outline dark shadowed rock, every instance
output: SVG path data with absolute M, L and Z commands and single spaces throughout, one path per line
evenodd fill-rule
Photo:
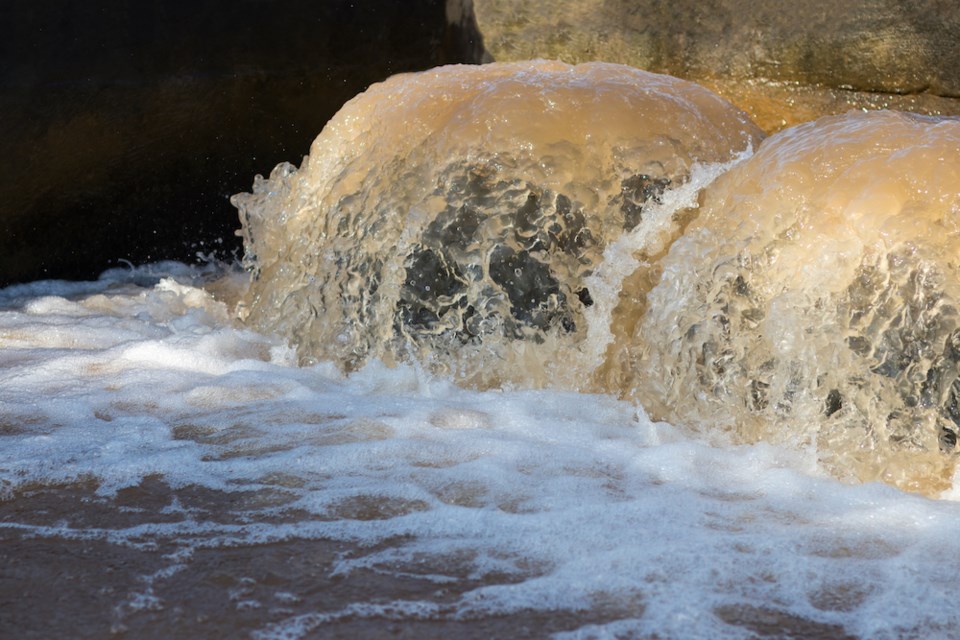
M 248 187 L 253 174 L 268 172 L 276 163 L 303 155 L 315 134 L 346 100 L 390 74 L 447 63 L 480 61 L 483 55 L 468 5 L 456 5 L 451 25 L 444 0 L 373 0 L 366 2 L 294 0 L 108 0 L 92 4 L 75 0 L 8 3 L 0 29 L 0 116 L 0 153 L 0 284 L 49 277 L 89 277 L 120 260 L 191 259 L 199 252 L 228 254 L 240 245 L 233 232 L 240 225 L 227 197 Z

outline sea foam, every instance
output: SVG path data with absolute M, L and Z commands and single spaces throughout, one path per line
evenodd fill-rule
M 694 432 L 650 420 L 640 406 L 608 396 L 545 390 L 468 390 L 411 365 L 389 368 L 374 361 L 346 378 L 331 362 L 298 368 L 295 355 L 282 341 L 250 331 L 223 317 L 229 306 L 209 293 L 209 276 L 179 266 L 170 273 L 135 271 L 82 286 L 47 282 L 26 290 L 4 290 L 0 326 L 4 366 L 0 375 L 0 483 L 4 504 L 30 504 L 30 495 L 92 485 L 89 496 L 51 521 L 40 511 L 5 511 L 0 531 L 33 539 L 97 541 L 137 549 L 165 548 L 166 563 L 144 575 L 141 590 L 118 596 L 114 617 L 125 624 L 163 612 L 173 594 L 163 588 L 199 567 L 204 553 L 327 540 L 351 545 L 329 568 L 329 578 L 347 582 L 363 573 L 436 585 L 412 598 L 389 589 L 353 592 L 352 600 L 331 607 L 311 598 L 311 583 L 275 578 L 235 585 L 232 600 L 256 637 L 307 637 L 338 624 L 468 621 L 541 612 L 565 623 L 565 637 L 657 636 L 747 638 L 769 628 L 874 638 L 947 637 L 960 621 L 952 600 L 959 583 L 954 559 L 960 552 L 960 507 L 950 499 L 932 501 L 880 484 L 847 485 L 820 470 L 814 452 L 770 445 L 710 442 Z M 123 499 L 130 490 L 149 498 L 158 482 L 176 497 L 152 512 Z M 204 490 L 222 497 L 197 502 Z

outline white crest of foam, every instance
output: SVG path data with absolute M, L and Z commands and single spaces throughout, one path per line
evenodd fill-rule
M 0 487 L 6 500 L 28 485 L 53 485 L 92 478 L 103 500 L 152 476 L 173 487 L 197 486 L 231 493 L 231 519 L 191 511 L 186 519 L 111 526 L 92 523 L 33 523 L 27 513 L 0 526 L 39 537 L 105 540 L 130 546 L 160 542 L 177 547 L 168 568 L 144 577 L 144 589 L 130 596 L 130 608 L 157 606 L 156 591 L 171 575 L 189 568 L 193 549 L 234 547 L 297 539 L 351 541 L 360 551 L 337 559 L 333 571 L 342 577 L 369 570 L 388 576 L 419 576 L 442 589 L 467 577 L 479 585 L 446 602 L 384 594 L 359 595 L 344 607 L 296 611 L 261 624 L 260 638 L 303 638 L 321 633 L 324 625 L 350 619 L 400 621 L 477 618 L 531 610 L 551 612 L 612 611 L 609 619 L 572 629 L 564 637 L 754 637 L 749 627 L 728 623 L 720 612 L 754 607 L 793 616 L 864 638 L 931 637 L 960 625 L 955 599 L 960 583 L 955 558 L 960 557 L 960 503 L 920 498 L 881 484 L 845 485 L 825 476 L 809 453 L 763 444 L 737 446 L 709 442 L 667 424 L 651 422 L 640 408 L 607 396 L 551 391 L 470 391 L 428 376 L 415 367 L 388 368 L 376 362 L 345 378 L 330 363 L 298 368 L 284 344 L 219 319 L 224 305 L 201 287 L 199 274 L 179 272 L 73 286 L 48 283 L 25 290 L 3 290 L 0 318 Z M 284 586 L 283 602 L 300 607 Z
M 588 322 L 588 336 L 583 348 L 587 361 L 599 364 L 606 349 L 615 340 L 609 324 L 614 310 L 620 300 L 624 279 L 636 270 L 640 263 L 635 253 L 642 250 L 653 255 L 666 248 L 668 243 L 677 235 L 677 225 L 673 216 L 681 210 L 698 208 L 698 195 L 721 175 L 753 155 L 753 145 L 749 145 L 729 161 L 721 163 L 695 163 L 691 166 L 689 180 L 674 188 L 666 189 L 659 200 L 647 203 L 644 210 L 644 223 L 618 237 L 604 249 L 603 259 L 592 273 L 583 279 L 595 303 L 583 312 Z

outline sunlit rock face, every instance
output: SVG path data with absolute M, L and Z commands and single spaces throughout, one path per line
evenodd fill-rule
M 885 480 L 906 488 L 929 490 L 946 485 L 955 460 L 960 409 L 960 121 L 884 112 L 828 118 L 789 130 L 767 140 L 755 155 L 720 178 L 705 193 L 701 213 L 664 258 L 662 278 L 648 296 L 648 313 L 625 342 L 632 345 L 622 384 L 659 418 L 697 427 L 724 425 L 742 441 L 762 439 L 814 444 L 827 467 L 842 477 Z
M 574 63 L 600 59 L 702 82 L 747 111 L 768 132 L 826 115 L 843 113 L 852 108 L 891 108 L 941 115 L 960 113 L 960 46 L 960 4 L 946 0 L 848 0 L 840 3 L 833 0 L 670 0 L 474 0 L 476 18 L 486 46 L 493 58 L 501 61 L 547 57 Z
M 240 211 L 248 262 L 255 275 L 246 306 L 247 322 L 261 330 L 280 332 L 296 344 L 302 362 L 331 358 L 349 371 L 374 356 L 388 362 L 410 359 L 471 385 L 514 383 L 578 388 L 595 366 L 609 337 L 609 296 L 616 296 L 618 282 L 598 282 L 595 272 L 607 247 L 626 232 L 637 238 L 637 250 L 660 251 L 680 232 L 674 215 L 650 212 L 689 182 L 696 167 L 725 162 L 759 142 L 761 134 L 742 112 L 695 84 L 618 65 L 594 63 L 577 66 L 539 61 L 470 67 L 456 66 L 394 77 L 350 101 L 324 128 L 300 168 L 279 165 L 268 180 L 257 179 L 252 193 L 233 198 Z

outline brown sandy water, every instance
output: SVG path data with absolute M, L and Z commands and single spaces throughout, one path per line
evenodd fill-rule
M 296 538 L 258 544 L 210 542 L 211 535 L 189 534 L 174 537 L 150 534 L 148 526 L 159 521 L 176 522 L 183 516 L 157 517 L 157 513 L 177 500 L 195 520 L 242 526 L 246 518 L 235 510 L 239 500 L 235 495 L 194 487 L 175 491 L 155 477 L 108 500 L 97 496 L 93 482 L 56 486 L 33 486 L 0 503 L 0 523 L 17 523 L 17 527 L 0 529 L 0 638 L 238 638 L 300 616 L 297 638 L 545 638 L 554 633 L 644 615 L 643 595 L 606 594 L 581 611 L 528 610 L 509 614 L 459 617 L 453 605 L 462 594 L 485 585 L 516 582 L 535 576 L 486 576 L 483 580 L 471 579 L 469 565 L 458 567 L 455 560 L 439 567 L 429 561 L 399 575 L 369 569 L 338 575 L 335 562 L 370 552 L 370 548 L 337 540 Z M 760 638 L 798 637 L 832 639 L 852 638 L 840 626 L 821 623 L 759 604 L 718 607 L 714 613 L 727 624 L 740 627 Z M 436 604 L 436 611 L 417 616 L 390 605 L 398 599 Z M 144 527 L 144 534 L 121 541 L 110 540 L 109 531 Z M 40 534 L 21 525 L 75 530 L 77 535 Z M 457 577 L 444 585 L 417 576 L 416 572 Z M 355 602 L 367 602 L 371 606 L 344 612 Z
M 741 441 L 813 442 L 834 474 L 863 481 L 880 480 L 931 495 L 951 487 L 960 414 L 960 349 L 956 255 L 960 250 L 960 120 L 875 111 L 820 118 L 765 139 L 743 112 L 696 84 L 615 64 L 535 61 L 446 68 L 392 78 L 352 100 L 319 135 L 300 168 L 282 164 L 248 194 L 236 195 L 252 281 L 243 312 L 251 327 L 287 336 L 303 363 L 332 359 L 348 372 L 376 357 L 388 363 L 413 361 L 470 387 L 496 388 L 506 384 L 610 393 L 639 401 L 653 417 L 708 432 L 721 425 Z M 839 95 L 813 105 L 814 113 L 839 107 Z M 756 86 L 744 85 L 739 95 L 756 106 Z
M 840 115 L 852 110 L 867 111 L 887 109 L 936 116 L 960 116 L 960 103 L 957 99 L 922 93 L 906 94 L 876 93 L 788 83 L 779 83 L 763 81 L 734 81 L 718 78 L 701 78 L 696 81 L 709 88 L 745 111 L 756 124 L 769 134 L 825 116 Z

